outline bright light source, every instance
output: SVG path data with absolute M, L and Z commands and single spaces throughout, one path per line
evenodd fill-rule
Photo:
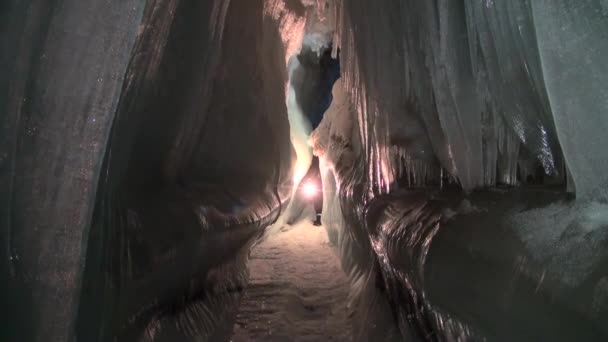
M 307 182 L 303 184 L 302 189 L 304 196 L 308 198 L 312 198 L 312 197 L 316 196 L 316 195 L 318 191 L 317 185 L 312 181 L 307 181 Z

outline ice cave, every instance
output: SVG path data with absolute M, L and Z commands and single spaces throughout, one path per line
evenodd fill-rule
M 608 0 L 2 0 L 0 12 L 0 342 L 140 342 L 357 341 L 608 341 Z M 314 169 L 318 182 L 301 190 Z

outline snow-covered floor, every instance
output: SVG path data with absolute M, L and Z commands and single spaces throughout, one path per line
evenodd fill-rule
M 339 260 L 330 247 L 325 229 L 321 227 L 316 227 L 307 221 L 296 225 L 286 232 L 278 232 L 253 249 L 249 265 L 250 271 L 250 283 L 244 295 L 234 328 L 233 342 L 268 341 L 350 341 L 351 328 L 347 316 L 346 304 L 348 291 L 347 279 L 340 266 Z

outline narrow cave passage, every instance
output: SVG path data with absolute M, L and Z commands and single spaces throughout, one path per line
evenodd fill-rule
M 315 227 L 308 220 L 295 225 L 286 231 L 279 231 L 254 248 L 249 261 L 249 285 L 244 294 L 234 328 L 233 342 L 267 341 L 351 341 L 351 328 L 347 313 L 348 280 L 341 268 L 339 259 L 331 247 L 324 227 Z
M 234 327 L 233 342 L 266 341 L 352 341 L 350 322 L 348 318 L 347 301 L 349 290 L 349 281 L 341 266 L 337 246 L 330 244 L 327 228 L 319 224 L 321 216 L 320 210 L 323 200 L 323 188 L 318 157 L 313 155 L 309 168 L 296 189 L 292 202 L 283 218 L 266 230 L 265 238 L 253 249 L 248 265 L 249 273 L 249 283 L 244 293 Z M 289 82 L 290 91 L 293 95 L 288 106 L 292 132 L 308 140 L 311 131 L 318 127 L 332 100 L 332 88 L 340 73 L 338 59 L 331 58 L 331 46 L 316 51 L 308 45 L 304 45 L 298 55 L 293 57 L 290 63 Z M 306 146 L 298 154 L 299 158 L 311 154 L 310 146 Z M 313 186 L 312 193 L 307 193 L 306 185 Z

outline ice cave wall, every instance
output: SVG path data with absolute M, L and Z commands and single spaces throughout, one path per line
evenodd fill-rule
M 564 154 L 576 186 L 577 193 L 584 197 L 605 199 L 607 195 L 606 181 L 608 176 L 605 171 L 608 166 L 608 160 L 604 148 L 608 142 L 608 138 L 605 133 L 608 126 L 608 93 L 605 86 L 608 75 L 608 66 L 604 62 L 608 49 L 608 5 L 605 1 L 571 2 L 562 0 L 554 2 L 545 0 L 531 2 L 543 73 L 553 115 Z
M 570 171 L 579 197 L 586 197 L 594 192 L 601 196 L 605 190 L 598 189 L 604 182 L 605 158 L 599 147 L 584 151 L 580 147 L 604 146 L 606 137 L 601 132 L 606 122 L 607 99 L 601 83 L 605 81 L 604 63 L 599 62 L 606 50 L 606 5 L 599 1 L 576 4 L 565 1 L 554 3 L 550 1 L 436 1 L 384 1 L 376 2 L 345 0 L 329 2 L 326 15 L 334 17 L 337 25 L 335 46 L 340 46 L 345 84 L 357 108 L 372 187 L 387 192 L 393 180 L 404 172 L 417 174 L 420 180 L 431 169 L 436 180 L 438 166 L 453 175 L 465 189 L 501 183 L 513 184 L 518 163 L 522 174 L 529 172 L 526 165 L 540 164 L 546 173 L 563 182 L 566 169 Z M 575 87 L 581 94 L 564 90 Z M 568 169 L 562 157 L 562 145 Z M 584 155 L 594 155 L 592 162 Z
M 65 1 L 59 2 L 37 1 L 9 1 L 2 4 L 1 56 L 0 148 L 2 157 L 0 184 L 2 232 L 2 285 L 3 321 L 10 322 L 1 334 L 16 334 L 25 340 L 68 340 L 73 331 L 88 233 L 105 145 L 118 100 L 143 9 L 140 1 L 124 1 L 108 7 L 101 1 Z
M 142 64 L 131 65 L 133 76 L 141 78 L 128 91 L 123 112 L 118 112 L 107 160 L 108 176 L 104 188 L 109 190 L 103 202 L 98 204 L 98 210 L 115 207 L 117 212 L 95 217 L 93 228 L 106 227 L 98 231 L 97 248 L 90 248 L 89 257 L 92 273 L 84 274 L 91 282 L 84 292 L 80 316 L 84 337 L 96 330 L 86 324 L 110 321 L 114 331 L 103 331 L 99 334 L 116 334 L 121 339 L 164 340 L 194 338 L 219 339 L 230 330 L 230 315 L 238 304 L 240 290 L 246 283 L 245 260 L 251 244 L 267 224 L 275 219 L 289 194 L 293 153 L 289 141 L 289 128 L 285 114 L 285 51 L 278 20 L 290 11 L 278 12 L 276 19 L 269 14 L 276 9 L 267 8 L 262 1 L 253 3 L 234 2 L 196 3 L 181 2 L 168 35 L 156 43 L 153 29 L 141 42 Z M 110 271 L 113 286 L 98 289 L 97 262 Z M 101 298 L 119 298 L 98 317 L 97 303 L 99 291 L 107 294 Z M 158 44 L 163 45 L 158 66 L 151 65 Z M 153 12 L 161 16 L 171 12 L 159 8 Z M 201 39 L 201 32 L 209 32 L 207 40 Z M 267 93 L 281 94 L 276 97 L 267 97 Z M 145 337 L 136 337 L 143 329 Z M 242 19 L 240 13 L 250 13 Z M 109 250 L 107 246 L 121 246 Z
M 286 111 L 286 62 L 301 46 L 307 12 L 301 1 L 209 1 L 173 0 L 113 2 L 91 1 L 10 1 L 2 5 L 2 76 L 1 88 L 2 130 L 1 157 L 2 276 L 5 322 L 15 322 L 2 331 L 7 340 L 47 341 L 88 340 L 158 341 L 223 339 L 231 332 L 230 319 L 246 281 L 245 261 L 252 244 L 268 224 L 277 218 L 290 195 L 294 157 Z
M 607 81 L 599 55 L 606 55 L 606 8 L 602 2 L 575 3 L 542 1 L 378 1 L 342 0 L 318 7 L 336 22 L 334 45 L 340 52 L 343 80 L 334 87 L 334 102 L 310 140 L 324 167 L 324 185 L 330 189 L 325 198 L 324 220 L 343 257 L 343 266 L 351 276 L 355 315 L 389 305 L 395 323 L 378 329 L 375 339 L 467 340 L 472 339 L 600 339 L 607 334 L 602 323 L 606 316 L 604 264 L 606 259 L 605 187 L 603 162 L 607 156 L 600 148 L 583 151 L 577 148 L 605 143 L 606 136 L 595 129 L 606 124 L 606 95 L 599 83 Z M 467 193 L 479 189 L 468 199 L 433 190 L 455 180 Z M 524 184 L 529 178 L 546 188 L 478 191 L 488 186 Z M 570 192 L 576 188 L 577 201 L 567 201 L 563 194 L 565 182 Z M 355 335 L 364 340 L 371 332 L 355 327 Z M 571 87 L 586 93 L 584 97 L 564 90 Z M 492 298 L 513 299 L 506 306 Z M 562 320 L 570 320 L 571 326 L 560 326 Z M 503 286 L 496 279 L 503 279 L 511 285 Z

